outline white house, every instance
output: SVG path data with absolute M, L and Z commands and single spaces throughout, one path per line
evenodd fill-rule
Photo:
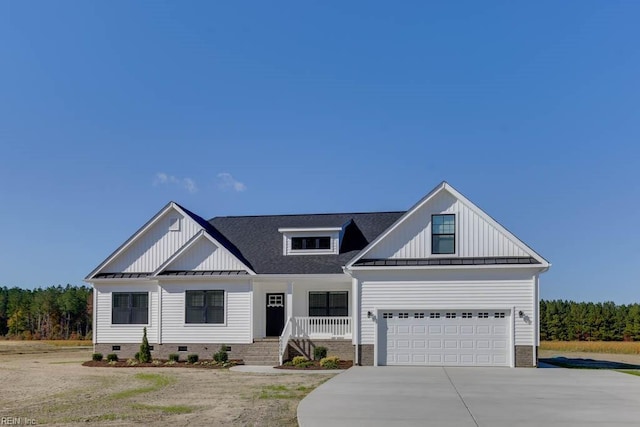
M 94 351 L 130 357 L 137 351 L 145 326 L 155 357 L 165 357 L 170 353 L 196 353 L 207 359 L 224 344 L 233 358 L 245 359 L 245 363 L 276 364 L 295 353 L 309 354 L 314 346 L 323 345 L 331 354 L 365 365 L 536 366 L 539 341 L 538 313 L 539 277 L 551 264 L 444 181 L 407 211 L 303 215 L 217 217 L 207 221 L 172 201 L 168 204 L 85 278 L 94 288 Z

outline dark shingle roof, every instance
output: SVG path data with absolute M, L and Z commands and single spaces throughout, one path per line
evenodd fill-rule
M 303 215 L 250 216 L 218 217 L 209 220 L 209 226 L 228 242 L 233 242 L 233 246 L 240 255 L 242 260 L 258 274 L 335 274 L 342 273 L 342 267 L 361 250 L 402 216 L 406 212 L 376 212 L 374 213 L 350 213 Z M 278 230 L 282 228 L 302 228 L 341 227 L 347 223 L 339 254 L 335 255 L 283 255 L 283 235 Z M 226 242 L 218 241 L 227 246 Z

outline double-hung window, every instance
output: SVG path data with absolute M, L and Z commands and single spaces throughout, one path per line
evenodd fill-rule
M 224 324 L 224 291 L 220 290 L 207 290 L 203 291 L 186 291 L 185 318 L 186 323 L 220 324 Z
M 321 317 L 334 316 L 348 316 L 348 291 L 339 291 L 319 292 L 315 291 L 313 292 L 309 292 L 309 316 L 317 316 Z
M 432 215 L 432 254 L 455 254 L 455 214 L 444 214 L 442 215 Z
M 114 292 L 112 295 L 112 324 L 148 324 L 148 292 Z

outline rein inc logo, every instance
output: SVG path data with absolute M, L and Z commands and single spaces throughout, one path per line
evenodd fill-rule
M 1 416 L 0 419 L 0 425 L 10 425 L 14 426 L 23 425 L 37 425 L 37 421 L 34 419 L 29 418 L 25 417 L 11 417 Z

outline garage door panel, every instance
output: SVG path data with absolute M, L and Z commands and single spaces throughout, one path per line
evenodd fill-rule
M 450 310 L 437 312 L 409 312 L 405 311 L 385 312 L 380 319 L 380 331 L 386 331 L 386 365 L 472 366 L 509 366 L 509 313 L 505 312 L 459 310 L 455 311 Z M 385 360 L 383 354 L 380 359 Z

